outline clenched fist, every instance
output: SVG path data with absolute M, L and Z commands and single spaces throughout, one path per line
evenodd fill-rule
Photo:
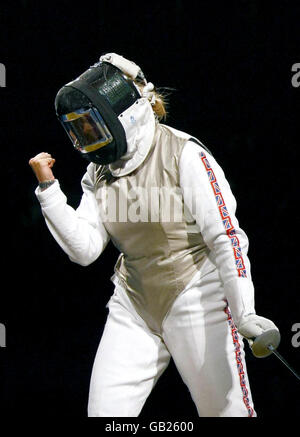
M 39 182 L 39 183 L 55 179 L 52 170 L 55 161 L 49 153 L 45 153 L 43 152 L 38 154 L 34 157 L 29 160 L 29 164 L 34 172 Z

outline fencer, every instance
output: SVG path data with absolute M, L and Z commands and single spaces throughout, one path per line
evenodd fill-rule
M 82 199 L 77 209 L 72 208 L 53 173 L 54 159 L 50 153 L 41 152 L 29 161 L 40 183 L 35 192 L 47 225 L 54 238 L 71 260 L 84 266 L 95 262 L 110 240 L 120 252 L 112 279 L 114 291 L 108 303 L 108 316 L 92 369 L 88 405 L 88 416 L 121 417 L 134 417 L 139 415 L 148 396 L 172 358 L 195 403 L 199 416 L 256 416 L 246 366 L 243 338 L 252 339 L 267 331 L 279 331 L 273 322 L 256 314 L 253 283 L 248 255 L 248 239 L 236 217 L 236 201 L 222 169 L 206 146 L 193 136 L 162 123 L 166 114 L 163 97 L 152 83 L 147 81 L 139 66 L 115 53 L 108 53 L 77 78 L 62 87 L 57 94 L 55 104 L 57 116 L 77 152 L 87 160 L 87 170 L 82 179 Z M 97 283 L 101 294 L 101 271 Z

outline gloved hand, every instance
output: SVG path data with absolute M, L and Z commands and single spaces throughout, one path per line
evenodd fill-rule
M 247 339 L 254 355 L 258 357 L 265 357 L 271 354 L 271 352 L 268 348 L 269 345 L 271 345 L 276 349 L 280 342 L 280 334 L 278 329 L 274 323 L 270 320 L 255 314 L 249 314 L 242 317 L 238 325 L 238 330 L 241 335 Z

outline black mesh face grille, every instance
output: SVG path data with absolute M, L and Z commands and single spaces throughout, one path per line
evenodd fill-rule
M 55 107 L 58 115 L 62 115 L 75 110 L 83 108 L 89 108 L 89 101 L 87 97 L 81 92 L 71 87 L 65 86 L 58 91 L 55 101 Z
M 116 67 L 110 64 L 100 62 L 91 67 L 79 77 L 80 80 L 84 80 L 106 99 L 117 116 L 134 103 L 140 96 L 140 95 L 133 83 L 133 81 L 128 78 Z
M 101 94 L 106 98 L 112 107 L 117 116 L 130 106 L 140 97 L 137 90 L 130 83 L 118 70 L 114 70 L 110 76 L 108 76 L 104 82 L 102 78 L 92 84 L 97 90 Z
M 109 103 L 114 113 L 118 116 L 130 106 L 138 99 L 140 98 L 140 94 L 134 85 L 132 80 L 128 78 L 116 67 L 107 63 L 97 63 L 89 68 L 89 69 L 79 76 L 78 80 L 86 82 L 90 86 L 97 90 Z

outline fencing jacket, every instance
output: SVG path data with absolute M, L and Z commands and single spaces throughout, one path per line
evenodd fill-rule
M 236 324 L 244 314 L 254 313 L 254 291 L 250 271 L 250 264 L 247 256 L 248 240 L 235 217 L 236 203 L 222 170 L 213 157 L 204 147 L 190 140 L 191 136 L 158 123 L 149 153 L 139 167 L 129 174 L 119 177 L 112 176 L 108 166 L 89 165 L 82 181 L 83 197 L 76 211 L 67 204 L 67 199 L 61 190 L 58 181 L 44 191 L 36 190 L 47 225 L 55 239 L 72 260 L 82 265 L 88 265 L 97 259 L 110 239 L 121 253 L 115 266 L 115 274 L 122 283 L 137 311 L 154 332 L 160 333 L 163 320 L 175 300 L 195 275 L 202 276 L 217 268 Z

